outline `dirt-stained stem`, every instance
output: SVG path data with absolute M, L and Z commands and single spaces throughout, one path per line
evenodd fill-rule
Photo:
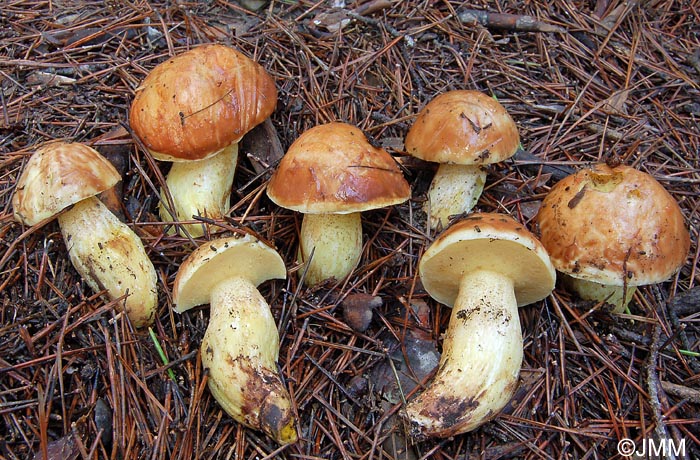
M 201 345 L 202 365 L 209 370 L 208 384 L 212 394 L 228 414 L 237 421 L 249 427 L 263 431 L 282 445 L 297 441 L 297 435 L 290 397 L 277 370 L 279 343 L 277 328 L 269 306 L 253 283 L 241 277 L 234 277 L 216 284 L 211 295 L 211 318 Z
M 79 202 L 58 217 L 59 225 L 73 265 L 88 285 L 97 293 L 106 290 L 108 299 L 113 300 L 128 294 L 123 301 L 117 304 L 117 308 L 127 313 L 134 326 L 143 327 L 153 322 L 157 308 L 157 277 L 153 266 L 139 237 L 113 214 L 96 197 L 90 197 Z
M 437 373 L 429 387 L 417 398 L 407 405 L 406 414 L 410 424 L 412 437 L 420 439 L 431 436 L 446 437 L 470 431 L 493 418 L 509 401 L 516 388 L 523 355 L 522 335 L 512 280 L 508 277 L 495 272 L 483 270 L 465 274 L 461 279 L 459 291 L 444 340 L 443 351 Z

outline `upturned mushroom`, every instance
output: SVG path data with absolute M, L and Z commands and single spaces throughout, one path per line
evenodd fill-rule
M 117 309 L 124 310 L 135 327 L 146 326 L 154 321 L 157 304 L 156 273 L 140 239 L 130 228 L 109 211 L 96 195 L 111 188 L 121 179 L 114 167 L 93 148 L 79 143 L 52 142 L 37 148 L 26 165 L 18 181 L 13 199 L 14 219 L 27 225 L 35 225 L 57 216 L 58 221 L 72 264 L 88 285 L 96 292 L 106 291 L 107 298 L 114 300 L 126 295 L 125 299 L 117 303 Z
M 432 436 L 447 437 L 470 431 L 495 417 L 511 398 L 516 388 L 523 355 L 523 341 L 517 307 L 543 299 L 555 286 L 555 271 L 543 246 L 523 225 L 506 215 L 476 213 L 456 222 L 442 233 L 423 254 L 419 263 L 419 274 L 425 290 L 437 301 L 453 308 L 448 328 L 445 334 L 438 371 L 429 386 L 415 399 L 407 403 L 405 414 L 413 437 L 419 439 Z
M 260 65 L 234 49 L 223 45 L 213 44 L 200 46 L 176 56 L 156 66 L 137 89 L 130 111 L 130 124 L 135 134 L 157 160 L 174 162 L 167 176 L 166 183 L 173 200 L 175 216 L 171 216 L 165 195 L 160 207 L 161 218 L 166 222 L 189 220 L 198 215 L 214 219 L 221 218 L 229 209 L 232 184 L 238 157 L 238 142 L 247 132 L 270 116 L 276 107 L 277 93 L 274 81 Z M 184 226 L 192 237 L 203 236 L 205 224 L 196 223 Z
M 537 217 L 541 240 L 547 250 L 556 269 L 563 274 L 562 282 L 584 299 L 607 303 L 613 306 L 613 313 L 622 313 L 632 298 L 637 286 L 663 282 L 672 277 L 684 265 L 690 246 L 690 239 L 683 215 L 677 202 L 652 176 L 625 165 L 611 167 L 606 164 L 597 164 L 580 170 L 555 184 L 543 201 Z
M 433 98 L 420 112 L 405 139 L 405 149 L 408 154 L 426 161 L 440 163 L 429 189 L 424 209 L 429 218 L 431 228 L 447 227 L 450 217 L 470 212 L 481 196 L 486 180 L 486 165 L 503 161 L 511 157 L 516 151 L 520 143 L 517 127 L 505 108 L 494 98 L 475 90 L 453 90 Z
M 205 243 L 197 249 L 182 263 L 176 276 L 173 292 L 174 311 L 181 313 L 201 304 L 210 304 L 211 311 L 210 318 L 201 346 L 202 365 L 209 370 L 208 387 L 223 409 L 236 421 L 248 427 L 262 431 L 282 445 L 297 441 L 297 434 L 290 396 L 277 370 L 279 347 L 278 331 L 269 306 L 256 287 L 267 280 L 286 278 L 286 269 L 283 261 L 275 250 L 250 235 L 240 237 L 221 238 Z
M 350 274 L 360 260 L 362 247 L 361 212 L 402 203 L 410 197 L 410 187 L 392 156 L 384 150 L 371 145 L 360 129 L 345 123 L 335 122 L 313 127 L 302 134 L 289 148 L 267 186 L 268 197 L 278 206 L 304 213 L 300 234 L 299 258 L 301 262 L 308 264 L 306 268 L 305 283 L 312 285 L 331 278 L 341 280 Z

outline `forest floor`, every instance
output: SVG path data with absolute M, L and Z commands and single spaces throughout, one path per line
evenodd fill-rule
M 698 224 L 700 212 L 700 5 L 691 1 L 478 1 L 467 6 L 491 15 L 472 15 L 457 1 L 274 1 L 245 7 L 238 2 L 6 0 L 0 10 L 0 236 L 0 459 L 161 459 L 420 459 L 623 459 L 617 444 L 628 437 L 640 448 L 655 442 L 685 449 L 676 458 L 700 458 L 700 305 L 698 290 Z M 448 438 L 411 441 L 401 417 L 404 401 L 416 395 L 433 374 L 416 372 L 416 362 L 436 363 L 451 310 L 428 297 L 417 274 L 418 259 L 434 238 L 420 210 L 436 166 L 406 157 L 402 142 L 418 111 L 437 95 L 453 89 L 476 89 L 496 97 L 517 123 L 523 149 L 512 159 L 489 166 L 486 188 L 475 209 L 509 214 L 537 233 L 534 218 L 545 195 L 561 177 L 588 164 L 613 159 L 653 175 L 679 203 L 692 237 L 686 265 L 670 281 L 638 289 L 628 314 L 612 315 L 603 306 L 581 301 L 559 286 L 544 300 L 519 309 L 525 349 L 520 384 L 512 402 L 490 422 L 472 432 Z M 243 142 L 228 215 L 214 222 L 212 233 L 195 240 L 165 233 L 159 218 L 157 191 L 170 164 L 154 160 L 129 134 L 128 113 L 137 87 L 155 65 L 194 46 L 214 42 L 231 45 L 261 64 L 275 80 L 280 96 L 267 131 L 255 131 Z M 292 398 L 300 441 L 282 448 L 262 434 L 232 421 L 208 392 L 199 349 L 210 316 L 207 305 L 179 314 L 172 311 L 173 283 L 180 264 L 195 247 L 222 234 L 251 233 L 276 246 L 285 261 L 290 276 L 260 286 L 277 322 L 281 345 L 279 367 Z M 56 138 L 90 144 L 112 160 L 123 175 L 121 215 L 141 238 L 158 274 L 159 306 L 152 332 L 133 328 L 112 303 L 89 289 L 71 265 L 57 222 L 31 227 L 14 222 L 11 200 L 19 174 L 38 145 Z M 273 204 L 263 192 L 281 154 L 306 128 L 334 120 L 353 124 L 402 163 L 413 197 L 402 205 L 363 213 L 364 247 L 360 264 L 348 279 L 311 287 L 301 285 L 295 255 L 300 217 Z M 361 293 L 382 298 L 366 331 L 351 328 L 342 312 Z M 281 149 L 249 147 L 277 135 Z

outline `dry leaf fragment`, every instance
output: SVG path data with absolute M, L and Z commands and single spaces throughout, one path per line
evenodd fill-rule
M 78 458 L 80 452 L 77 443 L 72 434 L 71 434 L 50 442 L 47 444 L 46 453 L 47 457 L 44 457 L 43 449 L 40 448 L 34 453 L 33 460 L 73 460 Z
M 602 107 L 604 111 L 612 115 L 627 115 L 627 102 L 630 91 L 629 89 L 625 89 L 614 93 L 608 98 L 604 102 L 603 107 Z

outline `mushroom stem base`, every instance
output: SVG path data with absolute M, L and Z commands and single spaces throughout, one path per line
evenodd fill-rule
M 58 217 L 59 225 L 73 265 L 88 285 L 96 292 L 106 290 L 108 299 L 114 300 L 128 293 L 124 300 L 115 304 L 118 310 L 125 311 L 134 326 L 141 327 L 151 324 L 155 317 L 157 302 L 156 273 L 140 239 L 131 229 L 108 210 L 106 206 L 95 197 L 90 197 L 79 202 Z
M 351 213 L 347 214 L 304 214 L 300 235 L 299 263 L 308 263 L 305 274 L 304 282 L 308 285 L 313 285 L 332 278 L 341 280 L 348 276 L 357 265 L 360 259 L 362 250 L 362 230 L 360 213 Z
M 473 430 L 494 417 L 510 400 L 516 388 L 523 355 L 522 337 L 517 304 L 512 281 L 509 277 L 490 271 L 483 270 L 463 275 L 458 294 L 444 339 L 443 351 L 437 373 L 429 387 L 406 407 L 406 416 L 410 424 L 411 435 L 418 440 L 430 436 L 447 437 Z
M 241 277 L 234 277 L 216 284 L 211 295 L 211 318 L 201 345 L 202 365 L 209 370 L 208 385 L 211 393 L 228 414 L 237 421 L 249 427 L 263 431 L 282 445 L 296 441 L 297 436 L 290 398 L 278 372 L 276 363 L 279 351 L 278 332 L 268 304 L 253 283 Z
M 429 215 L 431 228 L 447 227 L 451 216 L 467 213 L 473 209 L 482 193 L 486 179 L 486 172 L 481 165 L 473 165 L 440 164 L 431 184 L 428 194 L 428 200 L 425 204 L 425 211 Z
M 176 218 L 168 211 L 167 198 L 162 189 L 161 193 L 160 215 L 163 222 L 184 221 L 191 221 L 195 215 L 214 219 L 218 219 L 224 216 L 230 207 L 230 195 L 238 157 L 238 143 L 233 143 L 213 156 L 199 161 L 179 162 L 173 163 L 166 180 L 167 187 L 173 201 Z M 196 223 L 182 224 L 191 237 L 199 237 L 203 235 L 206 223 Z M 173 234 L 178 230 L 174 226 L 168 232 Z
M 613 308 L 611 313 L 618 314 L 623 313 L 630 302 L 636 291 L 636 286 L 620 286 L 606 285 L 587 280 L 580 279 L 567 275 L 561 275 L 562 282 L 568 289 L 577 293 L 580 298 L 592 301 L 609 303 Z

